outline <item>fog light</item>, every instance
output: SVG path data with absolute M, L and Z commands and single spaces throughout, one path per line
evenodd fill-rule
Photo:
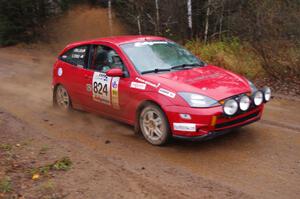
M 264 96 L 262 91 L 258 91 L 254 94 L 253 98 L 254 100 L 254 104 L 257 106 L 261 105 L 263 101 L 264 97 Z
M 242 111 L 247 111 L 249 109 L 251 101 L 249 97 L 246 95 L 245 95 L 241 97 L 239 101 L 239 106 Z
M 270 101 L 271 97 L 271 89 L 269 87 L 265 87 L 264 90 L 264 98 L 265 102 L 266 102 Z
M 191 116 L 188 114 L 180 114 L 180 116 L 182 119 L 191 120 Z
M 235 114 L 238 110 L 238 105 L 237 101 L 233 99 L 230 99 L 228 100 L 224 103 L 223 110 L 226 115 L 231 116 Z

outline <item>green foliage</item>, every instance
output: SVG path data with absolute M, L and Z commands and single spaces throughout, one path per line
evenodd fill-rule
M 96 4 L 96 0 L 57 0 L 53 1 L 45 0 L 0 0 L 0 46 L 6 46 L 15 44 L 21 42 L 29 42 L 36 38 L 40 35 L 41 30 L 44 28 L 44 24 L 46 20 L 52 16 L 60 13 L 69 9 L 70 5 L 77 3 L 87 2 L 92 4 Z
M 206 45 L 198 41 L 190 41 L 186 43 L 186 48 L 190 50 L 201 59 L 210 64 L 214 64 L 214 65 L 222 67 L 229 70 L 246 76 L 251 79 L 253 78 L 262 72 L 262 69 L 260 61 L 258 57 L 250 47 L 246 44 L 242 44 L 238 39 L 234 38 L 233 40 L 214 42 L 206 44 Z
M 11 179 L 8 177 L 3 178 L 5 179 L 0 180 L 0 193 L 4 193 L 11 192 L 12 190 L 12 186 Z
M 62 158 L 63 159 L 57 161 L 52 165 L 52 169 L 57 170 L 62 170 L 66 171 L 70 169 L 72 165 L 72 161 L 67 157 L 66 157 Z
M 16 43 L 20 41 L 24 41 L 32 38 L 36 33 L 38 27 L 42 27 L 42 25 L 46 18 L 50 15 L 50 10 L 46 8 L 49 7 L 48 1 L 44 0 L 0 0 L 0 45 L 10 45 Z
M 0 144 L 0 149 L 6 151 L 11 151 L 12 149 L 12 145 L 10 144 Z
M 52 164 L 50 164 L 36 168 L 32 169 L 30 173 L 33 175 L 36 174 L 48 175 L 49 172 L 54 170 L 61 171 L 66 171 L 70 169 L 72 165 L 72 162 L 69 157 L 63 157 L 62 159 L 58 160 Z

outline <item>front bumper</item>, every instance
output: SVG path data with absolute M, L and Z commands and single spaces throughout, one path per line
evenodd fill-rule
M 193 140 L 201 140 L 210 139 L 215 137 L 226 133 L 233 129 L 258 121 L 261 117 L 263 110 L 264 106 L 263 104 L 257 107 L 252 107 L 246 112 L 241 112 L 236 115 L 232 117 L 228 117 L 223 115 L 223 111 L 221 106 L 208 108 L 194 108 L 175 106 L 169 106 L 163 108 L 168 118 L 172 132 L 173 136 L 177 138 Z M 185 124 L 194 125 L 194 128 L 190 128 L 186 130 L 183 128 L 179 129 L 173 124 Z M 183 119 L 179 114 L 187 114 L 192 117 L 189 119 Z
M 230 133 L 233 129 L 255 122 L 259 120 L 259 118 L 257 118 L 257 119 L 249 121 L 250 122 L 244 123 L 244 124 L 237 127 L 225 130 L 215 131 L 208 132 L 208 133 L 203 135 L 197 136 L 187 136 L 177 135 L 173 135 L 174 138 L 179 139 L 190 141 L 203 141 L 212 139 L 225 134 Z

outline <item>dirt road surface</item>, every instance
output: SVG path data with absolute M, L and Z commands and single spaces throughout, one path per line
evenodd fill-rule
M 13 187 L 19 198 L 51 198 L 38 187 L 51 187 L 42 185 L 51 180 L 52 191 L 60 194 L 56 198 L 84 199 L 107 198 L 288 198 L 299 198 L 300 191 L 300 101 L 294 101 L 275 99 L 267 105 L 262 120 L 232 133 L 210 141 L 202 142 L 191 142 L 175 141 L 165 147 L 155 147 L 150 145 L 140 137 L 135 136 L 131 127 L 118 122 L 105 119 L 99 116 L 77 111 L 70 113 L 62 113 L 52 107 L 51 71 L 55 58 L 54 52 L 60 44 L 59 37 L 53 48 L 29 47 L 20 46 L 0 49 L 0 146 L 12 145 L 13 161 L 20 159 L 17 165 L 13 164 L 13 168 L 24 168 L 41 165 L 52 162 L 61 157 L 68 156 L 73 162 L 72 168 L 68 172 L 56 173 L 49 177 L 42 177 L 37 181 L 32 181 L 21 169 L 9 170 L 0 151 L 0 178 L 9 174 L 13 181 Z M 46 155 L 41 155 L 41 150 L 48 148 Z M 7 196 L 0 193 L 0 198 Z
M 0 109 L 2 113 L 0 119 L 0 128 L 1 143 L 11 140 L 16 143 L 22 140 L 34 140 L 35 145 L 41 146 L 50 146 L 55 150 L 54 154 L 67 154 L 74 162 L 73 169 L 55 182 L 67 192 L 67 198 L 142 198 L 280 198 L 297 198 L 300 193 L 300 103 L 296 101 L 279 100 L 275 99 L 267 105 L 262 121 L 255 123 L 240 130 L 214 140 L 200 143 L 176 141 L 165 147 L 154 147 L 148 144 L 141 138 L 134 136 L 132 128 L 126 125 L 84 112 L 64 113 L 52 108 L 51 69 L 55 56 L 45 50 L 13 47 L 0 49 Z

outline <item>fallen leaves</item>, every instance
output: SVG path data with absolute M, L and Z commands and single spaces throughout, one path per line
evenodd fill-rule
M 32 176 L 32 180 L 37 180 L 41 177 L 40 176 L 39 174 L 35 174 Z

